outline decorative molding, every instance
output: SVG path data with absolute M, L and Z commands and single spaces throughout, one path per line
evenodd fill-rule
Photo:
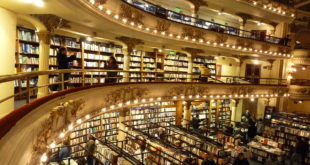
M 117 40 L 121 41 L 126 44 L 128 49 L 128 53 L 131 53 L 133 49 L 134 49 L 136 45 L 144 44 L 144 42 L 142 40 L 134 38 L 126 37 L 127 36 L 122 36 L 120 37 L 116 37 Z
M 39 19 L 45 26 L 49 32 L 54 33 L 55 30 L 63 27 L 70 28 L 69 23 L 70 22 L 62 18 L 55 15 L 49 14 L 34 14 L 31 16 L 33 16 Z
M 201 53 L 204 53 L 204 50 L 200 49 L 185 47 L 187 48 L 183 48 L 181 49 L 187 52 L 192 55 L 192 57 L 196 56 Z
M 229 90 L 228 93 L 236 95 L 234 94 L 253 94 L 254 90 L 254 88 L 252 87 L 243 86 L 239 86 L 237 87 L 231 87 L 227 90 Z
M 268 51 L 270 48 L 270 44 L 269 43 L 265 43 L 261 45 L 263 46 L 260 48 L 264 51 Z
M 169 31 L 170 25 L 171 27 L 171 22 L 169 22 L 163 19 L 157 19 L 156 31 L 157 30 L 161 32 L 165 32 Z
M 137 87 L 122 87 L 124 88 L 120 88 L 109 93 L 104 101 L 107 105 L 114 105 L 119 102 L 121 103 L 131 100 L 129 101 L 133 101 L 137 99 L 142 98 L 148 95 L 150 92 L 147 88 Z
M 53 135 L 60 134 L 65 127 L 76 120 L 76 116 L 79 111 L 81 111 L 84 105 L 85 101 L 81 99 L 79 100 L 69 100 L 68 102 L 62 103 L 52 109 L 47 119 L 42 122 L 41 129 L 37 136 L 37 138 L 34 145 L 33 146 L 33 150 L 31 162 L 30 164 L 38 164 L 41 155 L 46 152 L 48 144 L 52 142 Z
M 187 96 L 191 95 L 194 96 L 198 94 L 201 95 L 208 94 L 210 90 L 209 89 L 208 87 L 203 87 L 195 85 L 191 85 L 193 84 L 189 85 L 181 85 L 177 87 L 172 88 L 169 90 L 167 90 L 166 96 Z
M 236 45 L 239 47 L 240 45 L 242 47 L 253 48 L 253 42 L 251 41 L 245 40 L 247 39 L 238 38 L 237 41 Z
M 144 25 L 143 20 L 144 16 L 142 12 L 126 4 L 121 4 L 120 9 L 120 15 L 122 18 L 126 18 L 128 21 L 135 22 L 137 24 Z
M 241 17 L 241 18 L 243 21 L 243 27 L 247 22 L 247 20 L 254 18 L 250 15 L 245 13 L 236 13 L 237 16 Z
M 228 41 L 228 36 L 224 34 L 217 34 L 216 37 L 216 42 L 219 43 L 226 43 L 227 39 Z
M 207 2 L 203 0 L 186 0 L 188 1 L 194 5 L 194 11 L 196 15 L 198 11 L 201 6 L 208 6 Z
M 182 32 L 182 37 L 188 37 L 198 39 L 204 39 L 204 37 L 206 34 L 206 32 L 204 30 L 192 28 L 190 27 L 183 27 Z

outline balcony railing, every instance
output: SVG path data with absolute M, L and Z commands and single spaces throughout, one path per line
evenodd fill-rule
M 13 98 L 16 100 L 25 100 L 28 104 L 32 98 L 36 98 L 36 94 L 39 88 L 49 88 L 49 93 L 53 93 L 67 89 L 87 86 L 98 85 L 106 83 L 124 83 L 133 82 L 129 80 L 134 80 L 134 82 L 178 82 L 182 83 L 187 82 L 202 84 L 200 83 L 211 84 L 223 84 L 266 85 L 287 85 L 287 79 L 282 79 L 251 77 L 226 76 L 216 77 L 201 78 L 199 74 L 193 74 L 173 72 L 174 77 L 165 76 L 165 74 L 169 75 L 170 73 L 155 72 L 159 77 L 129 77 L 124 74 L 130 75 L 130 73 L 140 73 L 141 75 L 145 73 L 151 73 L 149 72 L 128 71 L 116 70 L 87 70 L 69 69 L 67 70 L 42 71 L 21 73 L 10 75 L 4 76 L 0 76 L 0 84 L 14 81 L 15 85 L 15 90 L 14 95 L 9 96 L 5 98 L 0 98 L 0 104 L 8 100 Z M 57 77 L 57 81 L 50 82 L 46 84 L 39 86 L 38 87 L 37 82 L 38 76 L 45 76 L 51 77 L 52 76 Z M 74 79 L 70 79 L 71 76 L 76 76 L 79 75 L 79 82 L 75 81 Z M 109 77 L 107 73 L 114 73 L 114 75 L 124 75 L 122 76 L 117 76 Z
M 122 0 L 125 2 L 138 9 L 145 11 L 154 15 L 161 18 L 184 24 L 193 26 L 204 29 L 221 33 L 223 33 L 244 38 L 252 39 L 256 40 L 270 43 L 283 45 L 288 46 L 288 43 L 289 39 L 287 38 L 279 38 L 272 36 L 264 34 L 266 33 L 261 32 L 249 31 L 243 30 L 233 27 L 220 24 L 204 20 L 205 19 L 196 18 L 169 10 L 156 5 L 149 2 L 146 2 L 134 0 Z
M 310 80 L 302 79 L 292 79 L 291 81 L 291 85 L 308 86 L 310 86 Z

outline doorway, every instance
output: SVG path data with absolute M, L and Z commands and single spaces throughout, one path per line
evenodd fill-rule
M 261 69 L 261 65 L 250 64 L 246 64 L 246 71 L 245 76 L 246 80 L 254 84 L 259 84 L 260 78 Z

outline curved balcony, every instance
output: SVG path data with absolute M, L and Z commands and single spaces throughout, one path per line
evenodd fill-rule
M 178 42 L 178 45 L 192 44 L 195 48 L 199 47 L 207 52 L 211 52 L 215 53 L 219 51 L 219 47 L 223 53 L 228 53 L 232 54 L 232 50 L 239 54 L 253 56 L 262 55 L 271 58 L 291 58 L 289 47 L 276 44 L 268 43 L 256 40 L 244 38 L 234 35 L 230 35 L 212 30 L 208 30 L 190 25 L 177 22 L 159 17 L 120 0 L 116 1 L 108 1 L 103 5 L 98 2 L 92 2 L 85 0 L 79 0 L 76 5 L 81 5 L 89 9 L 92 14 L 96 14 L 116 24 L 121 25 L 119 28 L 128 29 L 132 30 L 134 35 L 139 33 L 136 38 L 142 37 L 142 34 L 147 34 L 152 37 L 156 37 L 156 40 L 162 40 L 161 44 L 163 44 L 167 41 L 172 42 Z M 141 40 L 144 40 L 148 37 L 145 37 Z
M 291 80 L 290 90 L 291 96 L 293 100 L 310 100 L 310 80 L 304 80 L 300 79 L 296 80 L 292 79 L 294 80 Z
M 179 101 L 225 99 L 247 99 L 270 98 L 277 98 L 289 96 L 287 86 L 271 85 L 235 84 L 190 82 L 186 83 L 174 82 L 140 82 L 136 83 L 100 84 L 91 84 L 73 88 L 68 90 L 61 91 L 33 101 L 15 110 L 0 120 L 0 125 L 1 129 L 0 134 L 0 159 L 3 164 L 24 164 L 27 162 L 34 165 L 47 150 L 50 143 L 59 141 L 65 137 L 74 127 L 96 115 L 108 112 L 118 111 L 127 107 L 138 105 L 153 104 L 160 101 Z M 33 77 L 60 73 L 60 74 L 72 72 L 85 73 L 92 72 L 91 70 L 60 70 L 56 71 L 34 72 L 0 77 L 0 83 L 10 82 L 16 80 L 28 80 Z M 26 91 L 28 98 L 30 89 L 29 85 Z M 61 82 L 63 88 L 66 82 Z M 92 70 L 97 73 L 99 70 Z M 8 143 L 13 140 L 15 143 Z M 108 72 L 106 69 L 101 71 Z M 44 86 L 39 87 L 44 89 Z M 111 72 L 117 72 L 112 70 Z
M 288 42 L 288 38 L 278 38 L 273 36 L 267 35 L 261 34 L 263 33 L 253 32 L 243 30 L 233 27 L 215 23 L 210 21 L 205 21 L 207 20 L 192 17 L 188 15 L 181 14 L 161 7 L 156 5 L 149 2 L 145 2 L 128 0 L 122 0 L 122 1 L 127 3 L 138 9 L 142 10 L 151 14 L 158 17 L 179 23 L 190 25 L 195 27 L 204 29 L 216 32 L 240 37 L 250 39 L 252 39 L 265 42 L 287 46 Z

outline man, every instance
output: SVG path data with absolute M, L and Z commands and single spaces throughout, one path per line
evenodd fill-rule
M 70 157 L 70 152 L 69 143 L 67 140 L 63 142 L 63 146 L 61 148 L 59 152 L 59 158 L 60 164 L 63 164 L 62 161 L 67 158 Z
M 69 57 L 67 57 L 67 49 L 65 47 L 61 47 L 58 52 L 57 55 L 58 70 L 59 69 L 69 69 L 69 62 L 71 62 L 75 60 L 76 60 L 76 56 L 74 55 L 73 55 Z M 65 73 L 64 76 L 64 81 L 67 81 L 69 79 L 70 73 Z M 67 83 L 65 83 L 65 90 L 67 87 Z M 60 75 L 60 80 L 62 80 L 62 78 Z
M 94 155 L 96 149 L 95 142 L 95 137 L 93 137 L 90 133 L 89 137 L 89 141 L 86 143 L 85 150 L 87 158 L 87 164 L 90 165 L 94 165 L 93 162 L 94 164 L 94 159 L 93 155 Z
M 194 130 L 198 130 L 199 129 L 199 125 L 200 121 L 199 116 L 197 113 L 195 117 L 194 116 L 191 122 L 191 124 Z

